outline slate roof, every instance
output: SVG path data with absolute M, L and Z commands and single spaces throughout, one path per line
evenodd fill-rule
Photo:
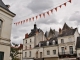
M 3 2 L 4 1 L 0 0 L 0 7 L 4 8 L 6 10 L 11 13 L 15 15 L 13 12 L 11 12 Z
M 64 25 L 62 29 L 63 30 L 67 29 L 71 29 L 65 22 Z
M 57 37 L 53 38 L 51 38 L 51 39 L 46 41 L 42 41 L 38 42 L 41 44 L 41 47 L 46 46 L 47 46 L 47 41 L 49 41 L 49 46 L 52 45 L 53 45 L 53 40 L 55 40 L 55 45 L 57 45 L 58 44 L 57 39 Z M 35 48 L 40 46 L 39 45 L 39 44 L 35 46 Z
M 62 33 L 58 35 L 58 37 L 69 36 L 70 35 L 74 35 L 74 34 L 77 29 L 77 28 L 73 29 L 69 29 L 62 31 Z
M 76 48 L 80 48 L 80 37 L 77 37 Z
M 28 36 L 28 38 L 33 36 L 38 32 L 39 33 L 40 32 L 44 32 L 42 30 L 37 28 L 36 24 L 34 24 L 34 27 L 31 31 Z

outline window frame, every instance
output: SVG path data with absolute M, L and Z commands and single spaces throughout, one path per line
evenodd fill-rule
M 56 55 L 56 50 L 53 50 L 53 54 Z
M 48 49 L 47 51 L 47 55 L 50 55 L 50 51 Z
M 64 43 L 64 39 L 61 39 L 61 43 Z

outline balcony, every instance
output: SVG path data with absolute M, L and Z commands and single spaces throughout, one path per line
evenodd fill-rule
M 77 55 L 76 51 L 70 51 L 72 52 L 68 51 L 70 52 L 59 52 L 59 56 L 60 58 L 71 57 L 76 57 Z

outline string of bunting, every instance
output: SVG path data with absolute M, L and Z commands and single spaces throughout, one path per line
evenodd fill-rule
M 68 0 L 68 1 L 54 8 L 44 13 L 38 15 L 34 17 L 28 18 L 28 19 L 17 22 L 14 23 L 16 26 L 20 24 L 23 24 L 27 22 L 34 21 L 35 17 L 37 21 L 38 17 L 40 17 L 41 19 L 42 15 L 45 19 L 45 14 L 50 15 L 50 12 L 53 13 L 54 9 L 57 13 L 58 7 L 61 8 L 63 4 L 65 7 L 67 3 L 68 2 L 72 3 L 71 2 L 71 0 Z

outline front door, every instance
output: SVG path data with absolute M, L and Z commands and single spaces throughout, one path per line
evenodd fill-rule
M 4 52 L 0 52 L 0 60 L 3 60 L 4 58 Z

